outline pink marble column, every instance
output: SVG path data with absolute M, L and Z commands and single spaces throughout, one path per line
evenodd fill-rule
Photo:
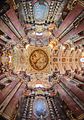
M 59 37 L 62 32 L 70 26 L 70 25 L 78 16 L 84 9 L 84 7 L 79 4 L 78 3 L 72 11 L 70 11 L 70 12 L 65 19 L 59 28 L 59 29 L 54 31 L 54 35 L 57 37 Z
M 80 39 L 75 42 L 74 43 L 75 45 L 79 45 L 84 43 L 84 40 L 82 39 Z
M 69 88 L 71 92 L 72 90 L 72 94 L 73 92 L 80 100 L 84 102 L 84 92 L 75 85 L 71 83 L 66 79 L 65 78 L 61 78 L 61 82 L 65 84 L 67 88 Z
M 75 73 L 74 76 L 74 78 L 82 82 L 84 82 L 84 77 Z
M 6 77 L 6 75 L 5 74 L 1 74 L 0 76 L 0 80 Z
M 78 117 L 84 113 L 82 109 L 76 104 L 78 103 L 75 103 L 73 99 L 69 96 L 59 84 L 57 84 L 55 88 L 59 93 L 62 100 L 66 103 L 68 107 L 72 112 L 75 116 L 75 117 L 79 118 Z
M 16 85 L 17 85 L 19 81 L 14 81 L 11 83 L 0 92 L 1 93 L 0 96 L 0 105 L 3 101 L 11 91 L 12 90 L 13 90 Z M 2 94 L 3 97 L 1 97 Z
M 5 44 L 5 42 L 4 41 L 0 39 L 0 44 L 4 46 Z
M 62 38 L 60 41 L 62 43 L 63 43 L 68 40 L 71 38 L 69 37 L 71 37 L 78 34 L 79 33 L 84 30 L 84 21 L 80 21 L 82 22 L 75 28 L 74 28 L 68 33 L 63 37 Z
M 8 118 L 11 118 L 13 114 L 16 110 L 16 106 L 17 107 L 19 102 L 21 99 L 23 92 L 25 88 L 25 86 L 26 85 L 22 84 L 15 94 L 6 108 L 3 113 L 3 115 L 6 115 L 10 117 Z
M 14 41 L 19 41 L 19 40 L 15 35 L 9 28 L 1 19 L 0 22 L 0 29 L 5 33 Z
M 13 8 L 10 8 L 6 13 L 6 14 L 9 18 L 11 22 L 12 22 L 14 26 L 23 38 L 24 36 L 25 38 L 25 33 L 22 26 L 21 25 L 18 19 L 18 17 L 17 17 L 15 12 Z

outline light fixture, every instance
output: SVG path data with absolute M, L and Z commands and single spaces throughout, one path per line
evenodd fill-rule
M 83 50 L 79 49 L 80 52 Z
M 74 46 L 73 48 L 72 46 L 71 50 L 75 50 Z
M 65 46 L 62 46 L 62 49 L 65 50 Z
M 38 88 L 43 88 L 45 87 L 41 84 L 36 84 L 35 87 Z
M 26 47 L 27 50 L 30 45 L 28 44 L 27 44 Z
M 13 62 L 12 61 L 12 56 L 9 56 L 9 63 Z
M 84 62 L 84 58 L 80 58 L 80 62 Z
M 37 37 L 38 36 L 42 36 L 44 34 L 41 32 L 36 32 Z

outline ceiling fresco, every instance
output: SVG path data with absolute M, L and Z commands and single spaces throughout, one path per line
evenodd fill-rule
M 47 54 L 42 50 L 40 49 L 36 49 L 38 50 L 33 51 L 30 56 L 29 60 L 31 65 L 35 70 L 39 71 L 45 69 L 45 68 L 47 65 L 49 61 L 48 58 Z
M 33 109 L 34 113 L 37 118 L 40 118 L 42 114 L 43 115 L 45 119 L 47 117 L 49 113 L 47 104 L 46 99 L 43 98 L 45 97 L 36 97 L 36 100 L 35 98 L 33 105 L 34 103 L 33 107 L 34 105 Z
M 46 20 L 48 15 L 49 7 L 47 3 L 47 2 L 42 3 L 44 4 L 37 2 L 36 2 L 33 7 L 34 15 L 34 17 L 37 23 L 42 22 L 42 24 L 44 20 L 45 21 Z

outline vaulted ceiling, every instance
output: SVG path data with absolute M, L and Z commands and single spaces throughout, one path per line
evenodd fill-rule
M 53 72 L 55 72 L 56 68 L 60 73 L 61 74 L 65 74 L 66 69 L 67 70 L 71 70 L 73 71 L 77 68 L 81 69 L 81 65 L 80 60 L 82 57 L 83 52 L 84 48 L 83 49 L 84 43 L 84 2 L 81 0 L 29 0 L 1 0 L 0 5 L 1 6 L 0 11 L 0 41 L 2 52 L 1 63 L 2 61 L 2 71 L 6 71 L 4 69 L 7 71 L 11 70 L 16 74 L 20 74 L 21 71 L 22 72 L 26 72 L 27 76 L 31 76 L 31 81 L 35 80 L 36 82 L 34 83 L 43 84 L 48 84 L 49 87 L 49 85 L 48 81 L 50 76 L 53 76 Z M 37 81 L 38 79 L 42 81 L 38 82 Z M 37 60 L 39 62 L 34 62 Z M 22 73 L 24 77 L 24 73 Z

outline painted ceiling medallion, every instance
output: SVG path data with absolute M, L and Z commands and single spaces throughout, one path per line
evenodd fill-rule
M 36 49 L 38 50 L 33 51 L 30 56 L 29 59 L 31 65 L 34 69 L 39 71 L 44 69 L 47 65 L 49 61 L 47 54 L 45 53 L 46 52 L 40 49 Z
M 36 98 L 34 101 L 33 106 L 33 111 L 34 115 L 38 118 L 42 118 L 40 117 L 45 118 L 47 117 L 49 113 L 47 104 L 46 100 L 42 97 L 38 97 L 40 98 Z
M 48 15 L 49 7 L 47 3 L 48 2 L 43 2 L 43 4 L 40 4 L 40 2 L 36 2 L 34 5 L 33 9 L 34 15 L 35 20 L 38 22 L 42 22 L 46 19 Z

